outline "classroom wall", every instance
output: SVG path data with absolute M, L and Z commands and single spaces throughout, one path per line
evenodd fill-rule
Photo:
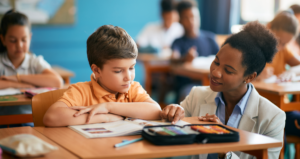
M 51 26 L 33 26 L 32 29 L 33 37 L 32 35 L 31 51 L 38 55 L 43 55 L 46 60 L 52 65 L 58 65 L 68 69 L 75 73 L 75 77 L 71 78 L 71 83 L 86 81 L 90 80 L 91 71 L 88 62 L 86 54 L 86 41 L 89 35 L 95 31 L 100 26 L 107 24 L 117 25 L 123 28 L 134 38 L 138 35 L 139 31 L 149 22 L 154 21 L 160 21 L 159 0 L 87 0 L 76 0 L 75 3 L 77 8 L 76 21 L 73 25 L 63 26 L 59 26 L 55 25 Z M 136 81 L 143 83 L 144 81 L 144 74 L 142 65 L 138 64 L 136 67 Z

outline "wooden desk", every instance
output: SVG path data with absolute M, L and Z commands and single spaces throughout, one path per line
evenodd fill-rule
M 21 94 L 17 95 L 12 95 L 10 96 L 15 97 L 18 99 L 14 101 L 0 101 L 0 106 L 8 106 L 23 105 L 31 105 L 31 98 L 26 97 L 25 94 Z M 71 84 L 67 84 L 65 85 L 61 88 L 59 89 L 67 89 L 70 85 Z
M 246 151 L 251 154 L 256 154 L 258 158 L 265 159 L 267 158 L 267 149 L 273 147 L 279 147 L 283 144 L 281 142 L 271 138 L 241 130 L 236 129 L 240 134 L 240 141 L 233 143 L 204 144 L 177 145 L 169 146 L 157 146 L 152 144 L 146 140 L 134 143 L 123 147 L 117 148 L 112 147 L 117 143 L 121 143 L 123 139 L 132 139 L 140 137 L 140 135 L 105 138 L 88 139 L 79 134 L 72 130 L 66 127 L 56 128 L 34 127 L 34 129 L 50 139 L 81 158 L 111 158 L 109 159 L 118 158 L 154 158 L 175 156 L 190 155 L 209 153 L 216 153 L 230 151 Z M 199 121 L 198 121 L 197 117 L 193 117 L 189 118 L 185 118 L 184 120 L 191 123 L 204 123 Z
M 71 71 L 61 67 L 57 66 L 52 66 L 52 69 L 58 73 L 63 79 L 65 83 L 66 84 L 70 84 L 70 77 L 73 77 L 74 75 L 75 74 Z
M 0 139 L 2 139 L 9 136 L 18 134 L 22 134 L 26 133 L 27 134 L 31 134 L 41 139 L 46 142 L 59 148 L 58 150 L 53 151 L 49 153 L 44 156 L 40 157 L 34 157 L 34 159 L 50 159 L 63 158 L 72 159 L 79 158 L 74 155 L 46 137 L 41 134 L 37 131 L 30 127 L 20 127 L 16 128 L 8 128 L 0 129 Z M 15 158 L 15 157 L 7 153 L 3 153 L 2 158 L 4 159 Z
M 206 86 L 210 84 L 209 73 L 210 75 L 210 70 L 196 68 L 190 64 L 182 64 L 184 65 L 177 66 L 173 66 L 171 69 L 174 74 L 191 78 L 192 79 L 198 80 L 202 81 L 202 85 Z
M 23 105 L 31 105 L 31 98 L 26 97 L 24 94 L 21 94 L 17 95 L 12 95 L 10 96 L 15 97 L 18 99 L 14 101 L 0 101 L 0 106 L 8 106 Z
M 33 119 L 32 114 L 19 114 L 15 115 L 1 115 L 0 118 L 0 125 L 18 124 L 23 123 L 28 123 L 33 122 Z M 21 94 L 17 95 L 12 95 L 12 97 L 14 97 L 18 98 L 17 100 L 13 101 L 0 101 L 0 106 L 8 106 L 25 105 L 31 105 L 32 103 L 32 99 L 25 96 L 25 94 Z M 70 84 L 66 84 L 60 89 L 65 89 L 69 87 Z
M 253 84 L 260 95 L 266 98 L 276 105 L 281 109 L 284 111 L 292 111 L 296 110 L 300 111 L 300 101 L 299 97 L 300 91 L 300 82 L 294 83 L 283 83 L 279 84 L 273 83 L 253 82 Z M 290 94 L 297 95 L 296 101 L 290 102 L 288 103 L 284 101 L 285 96 L 286 94 Z
M 145 89 L 149 95 L 151 95 L 151 91 L 152 79 L 151 75 L 154 73 L 166 73 L 170 71 L 170 65 L 169 58 L 161 58 L 159 57 L 155 54 L 140 53 L 138 56 L 137 60 L 143 62 L 145 69 Z
M 17 124 L 22 123 L 26 123 L 33 122 L 32 115 L 33 114 L 20 114 L 16 115 L 1 115 L 0 118 L 0 125 Z M 24 94 L 19 94 L 21 95 L 12 95 L 12 97 L 14 97 L 19 98 L 15 101 L 0 101 L 0 106 L 7 106 L 24 105 L 31 105 L 31 98 L 27 98 Z

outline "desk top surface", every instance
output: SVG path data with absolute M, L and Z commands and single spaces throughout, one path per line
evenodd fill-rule
M 170 59 L 170 57 L 161 57 L 154 53 L 139 53 L 137 59 L 138 60 L 143 62 L 147 62 L 160 61 L 169 61 Z
M 72 130 L 66 127 L 56 128 L 34 127 L 34 129 L 38 131 L 42 134 L 81 158 L 151 158 L 164 157 L 177 156 L 198 154 L 207 153 L 213 153 L 229 151 L 246 150 L 251 150 L 266 149 L 272 147 L 281 147 L 281 142 L 271 138 L 241 130 L 236 129 L 240 134 L 240 141 L 232 143 L 204 144 L 177 145 L 167 146 L 156 146 L 145 140 L 138 142 L 122 147 L 118 148 L 114 148 L 114 145 L 121 142 L 125 139 L 131 140 L 140 137 L 140 135 L 103 138 L 88 139 L 79 134 Z M 184 120 L 190 123 L 204 123 L 199 121 L 194 117 L 189 118 L 185 118 Z
M 31 105 L 31 98 L 26 97 L 25 94 L 18 94 L 20 95 L 16 95 L 4 96 L 2 97 L 13 97 L 17 98 L 17 100 L 5 101 L 0 101 L 0 106 L 8 106 L 23 105 Z
M 15 128 L 10 128 L 0 129 L 0 139 L 2 139 L 9 136 L 26 133 L 27 134 L 31 134 L 41 139 L 46 142 L 59 148 L 60 149 L 51 152 L 41 157 L 34 157 L 34 159 L 46 159 L 63 158 L 74 159 L 79 157 L 77 157 L 65 149 L 49 139 L 37 131 L 30 127 L 19 127 Z M 2 158 L 4 159 L 9 158 L 13 158 L 12 156 L 4 152 Z
M 31 105 L 32 101 L 32 98 L 25 97 L 27 96 L 24 94 L 17 94 L 19 95 L 14 95 L 0 96 L 3 97 L 14 97 L 18 99 L 16 100 L 4 101 L 0 101 L 0 106 L 8 106 L 23 105 Z M 61 88 L 59 89 L 67 89 L 70 85 L 71 84 L 66 84 Z
M 277 83 L 271 83 L 257 82 L 253 82 L 254 87 L 259 91 L 266 92 L 279 95 L 290 94 L 300 94 L 300 82 L 295 82 Z
M 71 71 L 61 67 L 57 66 L 52 66 L 52 69 L 57 72 L 60 76 L 64 78 L 65 77 L 73 77 L 74 75 L 75 74 Z

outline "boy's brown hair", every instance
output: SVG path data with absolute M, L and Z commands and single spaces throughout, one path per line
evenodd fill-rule
M 116 59 L 123 59 L 136 58 L 138 53 L 137 47 L 136 44 L 129 34 L 123 29 L 117 26 L 109 25 L 104 25 L 99 28 L 92 34 L 89 37 L 87 41 L 87 54 L 90 67 L 93 63 L 102 69 L 107 60 Z

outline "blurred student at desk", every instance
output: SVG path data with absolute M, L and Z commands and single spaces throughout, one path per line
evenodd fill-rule
M 298 34 L 297 37 L 288 43 L 287 47 L 299 60 L 300 58 L 300 34 Z M 300 5 L 296 4 L 294 6 L 293 4 L 290 8 L 293 10 L 294 14 L 300 24 Z M 298 27 L 299 31 L 300 33 L 300 27 Z
M 172 46 L 172 50 L 173 50 L 171 58 L 173 62 L 191 62 L 195 57 L 199 56 L 203 56 L 216 55 L 219 50 L 219 47 L 215 40 L 215 35 L 209 31 L 199 30 L 200 26 L 200 14 L 195 1 L 189 0 L 185 0 L 178 3 L 177 8 L 180 18 L 179 22 L 181 23 L 184 28 L 185 34 L 180 38 L 175 40 Z M 178 92 L 184 92 L 181 96 L 185 97 L 190 90 L 192 86 L 187 86 L 194 82 L 190 79 L 185 77 L 177 76 L 175 80 L 175 91 L 177 94 L 176 100 L 179 101 L 180 99 Z M 201 83 L 197 83 L 198 86 Z M 182 88 L 186 86 L 186 89 Z
M 30 31 L 30 23 L 28 19 L 24 14 L 12 11 L 8 11 L 4 16 L 1 21 L 1 32 L 0 39 L 1 37 L 0 50 L 0 89 L 3 89 L 11 87 L 16 88 L 32 88 L 37 86 L 44 87 L 58 87 L 58 88 L 62 86 L 62 78 L 56 72 L 52 70 L 50 65 L 44 60 L 42 56 L 37 56 L 31 53 L 29 53 L 29 49 L 32 35 Z M 0 115 L 26 114 L 30 114 L 32 113 L 30 104 L 25 106 L 0 107 Z M 34 126 L 31 122 L 30 126 Z
M 300 75 L 300 62 L 286 47 L 287 43 L 291 41 L 298 33 L 298 22 L 292 11 L 284 11 L 279 13 L 267 26 L 273 34 L 277 37 L 278 43 L 277 47 L 278 51 L 275 55 L 272 62 L 266 65 L 266 67 L 262 73 L 265 74 L 259 78 L 267 77 L 271 74 L 267 74 L 268 69 L 272 69 L 275 75 L 282 81 L 290 81 L 296 74 Z M 300 119 L 300 111 L 292 111 L 290 112 L 286 112 L 286 120 L 285 135 L 291 135 L 300 136 L 300 131 L 299 127 Z M 286 70 L 286 65 L 292 66 L 289 70 Z
M 258 80 L 265 79 L 269 77 L 274 74 L 275 75 L 280 79 L 283 81 L 287 81 L 291 80 L 291 78 L 297 74 L 300 74 L 300 67 L 299 69 L 300 61 L 287 49 L 287 45 L 298 33 L 298 22 L 296 18 L 291 10 L 287 10 L 289 11 L 283 11 L 277 14 L 275 18 L 269 23 L 267 24 L 267 28 L 277 37 L 278 41 L 278 45 L 277 47 L 278 51 L 274 56 L 273 60 L 270 64 L 266 64 L 266 66 L 262 73 L 258 78 Z M 286 70 L 286 65 L 288 65 L 292 68 L 290 70 Z
M 139 48 L 139 52 L 144 52 L 149 53 L 151 52 L 160 53 L 160 56 L 170 56 L 171 52 L 170 49 L 171 45 L 175 39 L 180 37 L 183 35 L 184 31 L 182 27 L 178 22 L 178 14 L 176 10 L 176 5 L 174 1 L 175 0 L 161 0 L 160 4 L 161 10 L 162 24 L 160 23 L 150 23 L 145 26 L 138 36 L 136 41 Z

